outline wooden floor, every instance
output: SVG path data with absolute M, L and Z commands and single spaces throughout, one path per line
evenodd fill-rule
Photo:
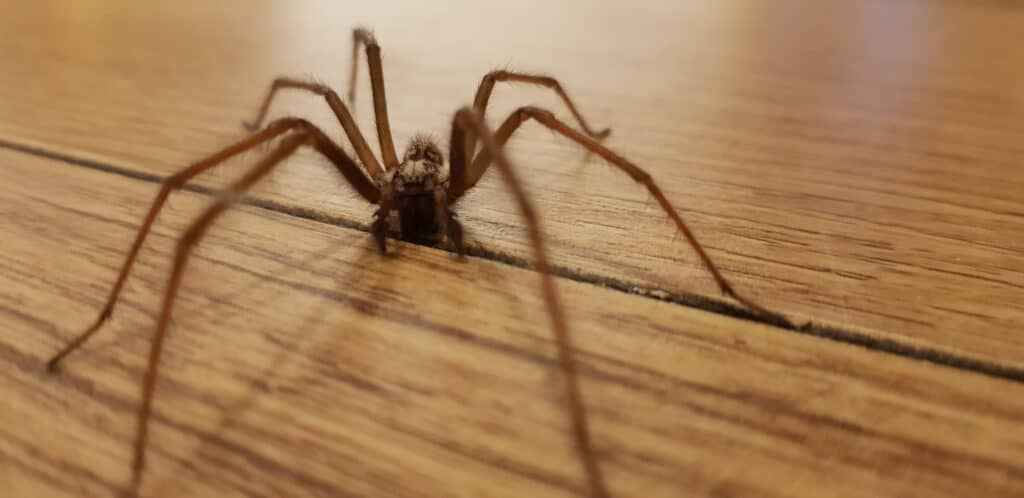
M 1024 496 L 1024 55 L 1024 10 L 1016 2 L 886 0 L 564 1 L 476 2 L 2 1 L 0 26 L 0 497 L 114 497 L 127 488 L 142 372 L 177 238 L 215 193 L 261 156 L 258 149 L 201 178 L 170 199 L 140 257 L 112 321 L 55 375 L 45 373 L 45 360 L 94 320 L 159 183 L 174 172 L 240 138 L 275 75 L 309 77 L 346 90 L 352 26 L 371 25 L 383 47 L 391 123 L 400 148 L 419 131 L 446 143 L 454 109 L 469 104 L 482 75 L 495 67 L 556 75 L 595 127 L 612 127 L 608 145 L 650 172 L 737 289 L 800 324 L 796 331 L 757 321 L 724 296 L 652 198 L 626 176 L 537 125 L 527 125 L 508 150 L 540 212 L 582 369 L 581 382 L 599 457 L 614 497 L 903 497 Z M 522 221 L 499 176 L 491 174 L 457 206 L 475 256 L 462 261 L 440 249 L 393 242 L 389 256 L 378 256 L 366 228 L 373 211 L 314 153 L 300 153 L 253 191 L 247 203 L 220 219 L 197 249 L 187 272 L 161 366 L 142 497 L 586 497 L 586 481 L 571 440 L 556 352 Z M 493 126 L 519 105 L 535 104 L 572 118 L 553 92 L 520 86 L 498 86 L 488 116 Z M 271 116 L 303 115 L 339 138 L 342 131 L 321 99 L 293 91 L 275 103 Z M 370 142 L 376 144 L 365 67 L 355 111 Z

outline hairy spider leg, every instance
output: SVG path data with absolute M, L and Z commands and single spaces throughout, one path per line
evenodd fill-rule
M 132 475 L 133 490 L 140 484 L 153 393 L 163 341 L 170 321 L 170 315 L 187 259 L 192 247 L 197 243 L 211 223 L 254 184 L 301 146 L 311 146 L 325 156 L 360 195 L 370 203 L 378 203 L 381 199 L 381 193 L 354 161 L 336 144 L 319 129 L 302 119 L 288 118 L 273 122 L 265 129 L 188 167 L 166 181 L 153 203 L 126 258 L 110 296 L 97 322 L 50 360 L 48 366 L 52 372 L 59 361 L 89 338 L 110 315 L 126 277 L 149 230 L 171 191 L 180 188 L 190 178 L 221 163 L 232 156 L 293 130 L 276 148 L 239 180 L 228 188 L 190 227 L 178 241 L 174 263 L 165 293 L 162 310 L 150 350 L 149 361 L 142 386 L 142 403 L 138 416 Z
M 269 141 L 293 129 L 313 127 L 307 121 L 295 118 L 284 118 L 270 123 L 265 129 L 218 152 L 180 171 L 167 179 L 162 186 L 145 217 L 104 305 L 95 322 L 79 335 L 48 361 L 47 366 L 50 371 L 54 371 L 63 359 L 89 339 L 111 316 L 123 286 L 141 247 L 150 230 L 153 223 L 171 192 L 184 186 L 190 179 L 216 166 L 226 160 L 244 151 Z M 359 193 L 370 202 L 376 202 L 380 195 L 375 186 L 369 182 L 357 167 L 355 171 L 339 156 L 344 154 L 339 147 L 335 146 L 336 150 L 331 151 L 334 163 L 350 181 Z
M 683 234 L 704 265 L 712 275 L 721 291 L 756 314 L 768 320 L 789 328 L 794 328 L 792 322 L 783 315 L 769 310 L 736 292 L 707 254 L 703 247 L 648 173 L 603 145 L 597 140 L 578 132 L 557 118 L 549 111 L 534 107 L 528 106 L 517 109 L 503 122 L 495 134 L 495 138 L 501 147 L 526 120 L 532 119 L 583 146 L 588 150 L 598 155 L 627 174 L 635 181 L 645 186 L 663 210 L 674 222 L 679 231 Z M 466 177 L 480 178 L 494 159 L 487 151 L 483 151 L 470 163 Z
M 586 413 L 579 385 L 577 366 L 573 354 L 572 344 L 562 306 L 550 270 L 538 217 L 518 176 L 502 152 L 501 144 L 490 131 L 483 119 L 474 109 L 466 107 L 457 112 L 453 121 L 453 128 L 473 131 L 498 166 L 501 176 L 510 189 L 525 220 L 534 255 L 535 265 L 540 276 L 543 295 L 556 340 L 559 363 L 565 377 L 570 417 L 576 447 L 582 461 L 593 496 L 597 498 L 611 497 L 606 487 L 601 469 L 592 446 Z
M 551 89 L 558 95 L 568 108 L 583 131 L 598 141 L 605 139 L 612 132 L 608 128 L 598 131 L 592 129 L 579 111 L 574 103 L 557 79 L 548 76 L 515 72 L 504 70 L 496 70 L 488 73 L 483 77 L 478 87 L 474 100 L 473 108 L 480 116 L 485 117 L 488 104 L 495 85 L 497 82 L 523 83 L 541 86 Z M 457 169 L 455 163 L 451 161 L 452 166 L 451 171 L 452 184 L 449 190 L 449 196 L 453 199 L 457 199 L 478 182 L 484 170 L 472 169 L 467 170 L 461 163 Z M 472 158 L 476 152 L 477 140 L 474 129 L 466 130 L 466 141 L 451 142 L 450 156 L 455 154 L 454 143 L 465 144 L 465 149 L 462 153 L 463 157 Z M 485 153 L 482 149 L 479 153 Z
M 283 77 L 279 77 L 272 82 L 270 90 L 261 103 L 256 119 L 243 123 L 244 127 L 252 132 L 258 129 L 268 112 L 273 99 L 280 88 L 305 90 L 323 96 L 341 124 L 347 136 L 352 143 L 358 157 L 372 178 L 377 179 L 382 171 L 381 164 L 377 160 L 347 107 L 334 90 L 327 86 L 316 82 Z M 352 68 L 349 92 L 349 104 L 354 107 L 354 96 L 358 62 L 358 49 L 360 44 L 365 45 L 370 72 L 375 114 L 375 120 L 384 168 L 391 169 L 397 167 L 398 163 L 391 133 L 388 114 L 380 48 L 371 32 L 363 28 L 355 28 L 353 32 L 353 47 Z
M 259 128 L 267 113 L 272 100 L 279 89 L 302 89 L 323 96 L 339 121 L 347 137 L 352 144 L 356 155 L 372 179 L 376 179 L 380 177 L 383 171 L 366 140 L 348 109 L 338 96 L 335 91 L 328 87 L 319 83 L 287 78 L 278 78 L 273 81 L 269 92 L 262 102 L 257 117 L 254 121 L 243 123 L 244 127 L 250 131 L 254 131 Z
M 348 98 L 350 105 L 355 106 L 355 92 L 357 80 L 357 72 L 359 56 L 359 44 L 364 45 L 371 79 L 371 86 L 375 118 L 383 161 L 386 168 L 391 169 L 399 165 L 392 138 L 387 109 L 385 86 L 382 65 L 381 50 L 372 32 L 365 28 L 359 27 L 353 30 L 353 41 L 352 62 Z

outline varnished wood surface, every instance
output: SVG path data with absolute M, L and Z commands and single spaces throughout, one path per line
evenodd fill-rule
M 608 144 L 651 171 L 737 286 L 770 306 L 800 318 L 937 352 L 1024 367 L 1024 347 L 1017 331 L 1024 322 L 1024 213 L 1020 139 L 1024 130 L 1024 54 L 1011 48 L 1024 44 L 1024 12 L 1012 2 L 910 1 L 732 1 L 720 2 L 512 2 L 498 8 L 473 2 L 352 3 L 138 2 L 13 3 L 2 22 L 4 69 L 0 84 L 0 138 L 100 161 L 120 168 L 164 176 L 244 135 L 238 123 L 252 117 L 273 76 L 311 76 L 345 90 L 352 25 L 373 25 L 383 45 L 391 115 L 398 144 L 425 130 L 445 140 L 453 110 L 468 103 L 482 74 L 496 66 L 543 72 L 559 77 L 594 124 L 615 129 Z M 558 265 L 647 289 L 718 297 L 714 284 L 642 189 L 597 161 L 583 162 L 577 149 L 533 125 L 511 147 L 543 212 Z M 257 195 L 366 223 L 370 212 L 320 161 L 307 156 L 276 176 Z M 488 179 L 460 208 L 474 241 L 502 253 L 529 256 L 518 214 L 495 177 Z M 491 119 L 495 122 L 517 105 L 536 102 L 567 116 L 554 97 L 542 90 L 498 87 Z M 308 115 L 340 136 L 340 131 L 320 99 L 293 93 L 275 105 L 272 115 Z M 366 135 L 375 141 L 365 80 L 358 107 Z M 199 183 L 217 185 L 240 172 L 251 156 Z
M 230 214 L 197 251 L 184 285 L 160 380 L 143 496 L 447 496 L 541 497 L 584 496 L 580 468 L 570 444 L 552 343 L 532 272 L 474 258 L 462 263 L 436 250 L 401 244 L 393 257 L 379 258 L 366 234 L 248 207 Z M 1024 385 L 762 326 L 576 282 L 560 281 L 585 372 L 582 379 L 597 444 L 613 492 L 619 497 L 742 496 L 1010 496 L 1024 488 Z M 127 478 L 139 380 L 175 237 L 208 198 L 186 192 L 160 220 L 111 326 L 57 375 L 45 374 L 44 360 L 95 311 L 138 222 L 135 207 L 153 196 L 153 184 L 4 151 L 0 153 L 0 227 L 6 238 L 2 259 L 0 354 L 0 453 L 4 496 L 112 496 Z
M 586 371 L 583 383 L 601 457 L 616 496 L 1012 496 L 1022 491 L 1020 389 L 1024 374 L 1024 147 L 1024 11 L 1014 2 L 921 1 L 521 2 L 246 2 L 3 2 L 0 6 L 0 248 L 3 255 L 0 343 L 0 496 L 112 496 L 127 480 L 138 384 L 174 237 L 208 196 L 188 193 L 173 198 L 108 330 L 55 377 L 44 375 L 41 362 L 94 317 L 159 179 L 245 135 L 239 123 L 252 117 L 273 76 L 311 76 L 345 91 L 353 25 L 370 25 L 381 40 L 392 122 L 398 144 L 425 130 L 445 143 L 453 110 L 469 102 L 482 74 L 498 66 L 558 76 L 593 125 L 615 130 L 607 144 L 651 172 L 738 289 L 828 335 L 814 338 L 697 309 L 598 288 L 603 284 L 669 300 L 721 299 L 712 281 L 651 199 L 624 176 L 532 124 L 509 146 L 542 216 Z M 385 260 L 375 255 L 368 234 L 294 216 L 366 224 L 372 212 L 317 157 L 301 153 L 255 191 L 266 209 L 247 207 L 217 223 L 188 272 L 160 383 L 146 496 L 583 496 L 582 475 L 568 439 L 552 345 L 533 272 L 474 258 L 463 264 L 441 251 L 406 245 Z M 529 259 L 518 211 L 494 174 L 458 205 L 472 242 L 500 261 Z M 544 90 L 498 86 L 489 120 L 495 123 L 518 105 L 537 104 L 569 114 Z M 342 135 L 321 100 L 293 92 L 276 103 L 271 116 L 302 115 Z M 260 156 L 258 150 L 195 183 L 221 187 Z M 375 144 L 365 67 L 356 114 L 370 142 Z

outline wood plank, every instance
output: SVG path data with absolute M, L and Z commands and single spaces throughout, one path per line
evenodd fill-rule
M 1024 323 L 1024 208 L 1020 138 L 1024 125 L 1024 58 L 1006 48 L 1024 43 L 1024 11 L 1004 2 L 888 1 L 777 2 L 543 2 L 529 0 L 496 7 L 472 2 L 386 4 L 323 2 L 95 2 L 18 4 L 0 23 L 9 35 L 0 40 L 0 139 L 164 176 L 240 137 L 239 121 L 250 118 L 270 79 L 278 74 L 311 75 L 344 89 L 352 25 L 370 23 L 383 43 L 392 120 L 399 143 L 423 129 L 445 138 L 452 109 L 468 102 L 481 73 L 500 65 L 558 75 L 595 125 L 615 128 L 609 144 L 651 171 L 736 286 L 769 306 L 804 319 L 863 332 L 913 347 L 1024 368 L 1024 345 L 1017 332 Z M 558 264 L 570 270 L 619 280 L 649 290 L 718 296 L 713 283 L 646 194 L 604 165 L 583 162 L 576 148 L 533 128 L 511 146 L 542 212 Z M 316 159 L 305 155 L 270 181 L 257 195 L 366 223 L 371 212 Z M 489 178 L 459 206 L 473 240 L 500 253 L 528 257 L 521 221 L 496 178 Z M 523 102 L 540 103 L 566 115 L 553 97 L 539 90 L 501 88 L 497 92 L 492 121 Z M 291 94 L 277 104 L 273 113 L 309 116 L 338 134 L 324 105 L 315 98 Z M 255 153 L 201 183 L 217 186 L 241 171 Z M 365 85 L 359 103 L 361 121 L 372 138 Z
M 473 258 L 463 262 L 437 250 L 397 243 L 393 257 L 378 257 L 368 234 L 245 206 L 225 216 L 197 249 L 188 271 L 163 362 L 143 496 L 432 496 L 549 497 L 586 496 L 569 440 L 553 347 L 533 272 Z M 560 283 L 583 368 L 582 382 L 601 459 L 616 497 L 1010 496 L 1024 489 L 1024 385 L 811 337 L 563 279 Z M 174 197 L 144 249 L 113 322 L 55 376 L 44 373 L 44 360 L 95 315 L 156 185 L 9 151 L 0 151 L 0 315 L 0 496 L 112 496 L 127 480 L 139 382 L 176 235 L 209 198 L 188 192 Z

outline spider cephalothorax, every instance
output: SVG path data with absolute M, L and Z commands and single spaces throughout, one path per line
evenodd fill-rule
M 152 398 L 163 340 L 170 322 L 171 312 L 188 256 L 214 220 L 275 167 L 301 147 L 311 147 L 326 157 L 361 198 L 378 207 L 370 230 L 383 253 L 388 234 L 412 241 L 435 241 L 445 237 L 462 254 L 462 231 L 450 206 L 475 185 L 492 164 L 496 166 L 520 208 L 529 235 L 537 269 L 541 276 L 542 290 L 557 341 L 559 363 L 567 378 L 567 402 L 576 446 L 584 467 L 592 496 L 602 498 L 609 496 L 590 437 L 568 331 L 550 272 L 537 215 L 517 175 L 501 151 L 505 143 L 524 121 L 532 120 L 594 152 L 644 186 L 680 230 L 725 293 L 756 314 L 793 328 L 786 318 L 765 309 L 737 294 L 717 269 L 673 207 L 646 172 L 601 144 L 609 130 L 592 131 L 558 82 L 551 77 L 496 70 L 483 77 L 471 108 L 459 109 L 453 118 L 447 164 L 435 142 L 421 136 L 412 140 L 400 161 L 396 155 L 388 119 L 380 51 L 374 36 L 364 28 L 354 30 L 355 48 L 364 43 L 369 61 L 376 124 L 381 156 L 378 160 L 340 96 L 324 84 L 281 77 L 274 82 L 255 121 L 246 125 L 254 134 L 168 177 L 146 216 L 106 302 L 96 321 L 50 360 L 48 367 L 54 371 L 61 359 L 81 345 L 110 317 L 126 278 L 149 230 L 171 191 L 183 187 L 193 177 L 242 152 L 283 137 L 268 154 L 209 207 L 180 237 L 150 353 L 138 418 L 132 472 L 133 487 L 137 488 L 141 479 Z M 517 108 L 493 134 L 482 119 L 496 82 L 518 82 L 548 87 L 558 94 L 580 126 L 578 130 L 555 117 L 551 112 L 531 106 Z M 344 129 L 358 162 L 315 125 L 301 118 L 281 118 L 260 128 L 276 90 L 284 88 L 305 90 L 324 97 Z M 354 100 L 357 60 L 354 56 L 349 101 Z
M 385 175 L 385 180 L 390 182 L 396 193 L 431 191 L 436 187 L 448 188 L 449 182 L 449 169 L 439 148 L 431 139 L 423 136 L 416 136 L 406 149 L 401 163 L 396 169 L 390 170 Z
M 448 206 L 447 193 L 450 183 L 450 170 L 438 146 L 429 137 L 417 136 L 410 143 L 403 155 L 401 163 L 383 173 L 379 181 L 383 199 L 371 229 L 382 253 L 386 249 L 385 237 L 389 234 L 410 242 L 439 242 L 446 236 L 460 254 L 462 250 L 461 229 Z

